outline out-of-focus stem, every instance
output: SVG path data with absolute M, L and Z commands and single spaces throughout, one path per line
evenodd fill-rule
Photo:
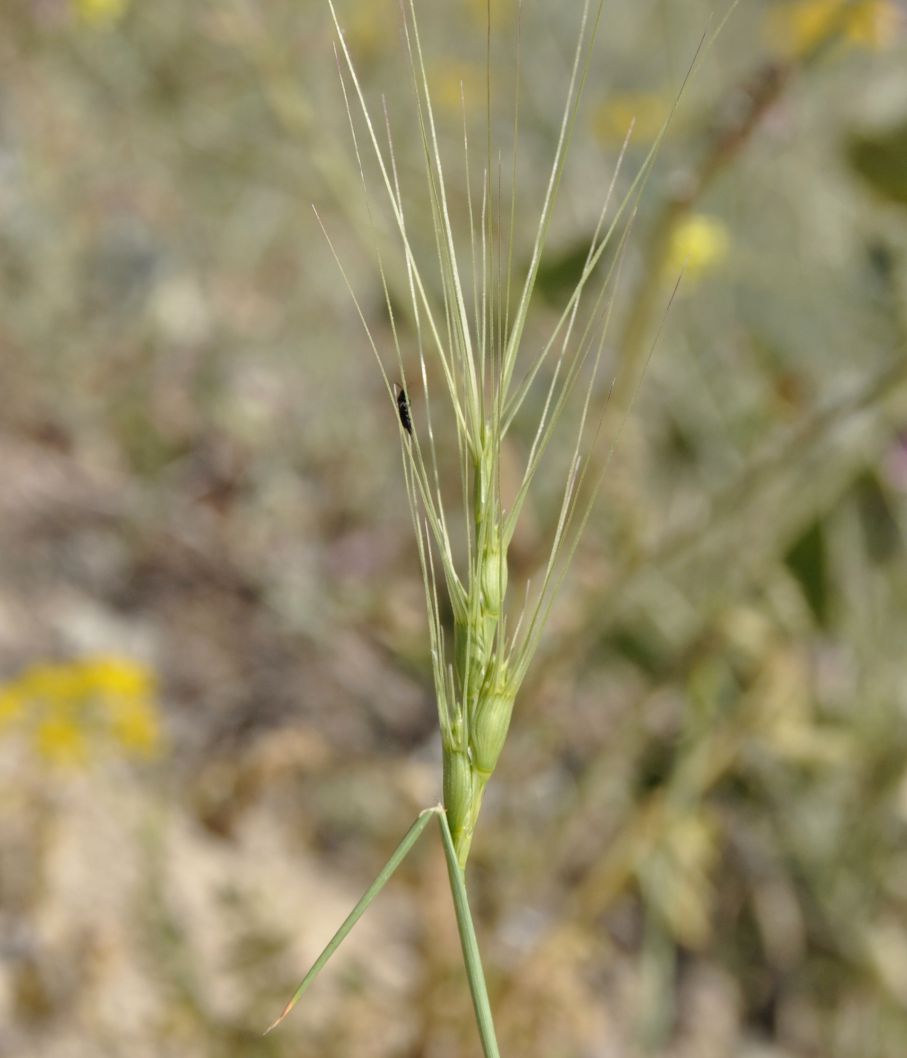
M 815 64 L 841 37 L 847 26 L 847 18 L 861 0 L 844 0 L 829 19 L 824 32 L 801 52 L 787 59 L 769 58 L 747 76 L 725 101 L 706 135 L 706 145 L 697 166 L 687 175 L 685 186 L 665 199 L 657 213 L 649 234 L 648 244 L 636 286 L 628 296 L 629 311 L 616 344 L 620 358 L 615 384 L 609 397 L 611 414 L 619 423 L 628 412 L 643 368 L 653 321 L 661 303 L 667 258 L 674 229 L 694 207 L 714 181 L 740 155 L 767 114 L 797 76 Z
M 610 398 L 612 415 L 619 421 L 627 414 L 643 368 L 652 322 L 660 304 L 666 273 L 665 269 L 674 230 L 700 199 L 717 176 L 740 154 L 765 115 L 781 95 L 797 68 L 794 64 L 768 61 L 746 80 L 733 95 L 726 116 L 720 117 L 709 137 L 704 154 L 698 166 L 687 178 L 685 187 L 664 201 L 651 228 L 638 282 L 628 297 L 630 308 L 616 346 L 620 356 L 619 370 Z

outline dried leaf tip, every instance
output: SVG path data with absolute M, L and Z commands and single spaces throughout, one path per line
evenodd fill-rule
M 292 1010 L 296 1002 L 297 996 L 293 996 L 286 1005 L 279 1017 L 274 1020 L 262 1034 L 263 1036 L 267 1036 L 283 1022 Z

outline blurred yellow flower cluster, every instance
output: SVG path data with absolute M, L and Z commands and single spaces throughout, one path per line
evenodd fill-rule
M 493 29 L 501 28 L 511 23 L 516 16 L 518 5 L 517 0 L 464 0 L 467 12 L 476 25 L 484 29 L 488 25 L 489 17 Z
M 104 25 L 118 20 L 125 13 L 130 0 L 73 0 L 76 13 L 81 20 L 91 25 Z
M 27 669 L 16 679 L 0 687 L 0 732 L 11 731 L 23 736 L 42 759 L 52 764 L 75 766 L 87 764 L 94 753 L 102 749 L 117 749 L 132 755 L 151 755 L 159 748 L 161 740 L 160 720 L 154 697 L 154 676 L 146 667 L 125 658 L 103 656 L 56 664 L 40 664 Z
M 668 117 L 669 105 L 664 97 L 654 92 L 639 92 L 613 95 L 596 108 L 592 118 L 592 126 L 595 134 L 606 143 L 623 142 L 632 126 L 632 138 L 634 142 L 651 142 L 657 138 Z
M 895 0 L 793 0 L 775 7 L 770 18 L 770 34 L 779 49 L 795 57 L 808 52 L 827 37 L 836 36 L 853 45 L 878 49 L 890 43 L 894 38 L 899 20 L 899 14 Z
M 399 33 L 399 6 L 392 0 L 360 0 L 344 12 L 343 26 L 346 38 L 360 61 L 373 59 L 382 54 L 397 40 Z
M 449 61 L 432 64 L 428 74 L 433 105 L 453 116 L 460 117 L 464 105 L 468 113 L 472 112 L 484 105 L 486 95 L 485 68 L 475 64 Z
M 675 275 L 682 271 L 687 279 L 695 281 L 726 258 L 729 246 L 729 235 L 723 223 L 715 218 L 702 214 L 692 214 L 680 220 L 671 231 L 665 266 L 668 273 Z

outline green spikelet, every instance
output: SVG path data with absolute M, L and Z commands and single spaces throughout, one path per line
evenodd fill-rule
M 496 619 L 481 611 L 471 618 L 456 624 L 455 628 L 456 650 L 456 669 L 459 693 L 466 702 L 473 704 L 477 701 L 494 648 Z
M 487 682 L 479 698 L 470 727 L 470 739 L 471 761 L 477 778 L 482 785 L 488 780 L 497 765 L 509 728 L 516 692 L 508 678 L 506 665 L 501 664 Z
M 497 619 L 501 616 L 507 588 L 508 575 L 507 556 L 498 532 L 493 531 L 481 557 L 480 582 L 483 608 L 486 614 Z
M 443 762 L 443 799 L 448 822 L 461 866 L 465 866 L 481 799 L 481 790 L 477 789 L 476 775 L 467 752 L 458 749 L 450 750 L 445 748 Z

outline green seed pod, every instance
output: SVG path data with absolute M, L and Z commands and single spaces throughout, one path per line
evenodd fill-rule
M 471 830 L 473 825 L 474 777 L 472 767 L 467 754 L 459 750 L 445 750 L 443 760 L 443 800 L 451 832 L 456 844 L 461 839 L 462 835 Z
M 507 587 L 508 570 L 506 550 L 501 548 L 500 539 L 496 536 L 486 547 L 481 561 L 480 580 L 484 608 L 491 614 L 497 617 L 501 614 Z
M 487 780 L 495 768 L 504 745 L 511 718 L 515 695 L 505 680 L 495 681 L 495 687 L 482 694 L 476 708 L 470 731 L 470 741 L 475 769 L 480 779 Z

